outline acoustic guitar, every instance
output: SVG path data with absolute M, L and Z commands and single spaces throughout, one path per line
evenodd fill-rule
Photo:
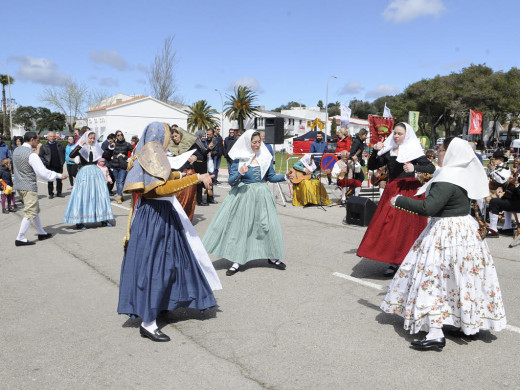
M 312 174 L 305 174 L 304 172 L 291 168 L 289 172 L 293 175 L 293 179 L 290 181 L 294 184 L 299 184 L 301 181 L 306 180 L 311 180 L 312 176 Z M 325 170 L 321 172 L 323 173 L 317 175 L 318 179 L 321 175 L 327 175 L 331 172 L 330 168 L 329 170 Z
M 376 170 L 371 177 L 371 184 L 374 186 L 378 185 L 380 181 L 386 181 L 388 178 L 388 174 L 386 165 Z

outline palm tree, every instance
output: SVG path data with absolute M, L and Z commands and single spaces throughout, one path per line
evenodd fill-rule
M 207 129 L 212 128 L 218 125 L 218 119 L 214 115 L 218 113 L 216 110 L 211 108 L 211 107 L 206 100 L 199 100 L 189 107 L 187 123 L 188 123 L 188 130 L 203 130 Z
M 226 117 L 232 120 L 238 120 L 239 130 L 244 130 L 244 120 L 253 116 L 259 111 L 259 107 L 252 104 L 257 99 L 257 95 L 247 86 L 237 86 L 234 91 L 234 96 L 230 95 L 227 96 L 229 100 L 225 104 L 226 109 L 225 113 Z
M 6 138 L 10 138 L 10 128 L 8 128 L 7 123 L 7 107 L 6 103 L 5 86 L 9 84 L 13 84 L 15 79 L 7 75 L 1 75 L 0 73 L 0 82 L 2 85 L 2 93 L 3 123 L 4 135 Z

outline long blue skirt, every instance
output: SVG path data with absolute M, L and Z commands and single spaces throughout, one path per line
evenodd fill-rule
M 95 165 L 89 165 L 81 167 L 75 179 L 74 187 L 70 196 L 62 222 L 75 224 L 86 223 L 101 222 L 114 219 L 111 206 L 110 197 L 105 178 L 101 170 Z
M 121 272 L 118 310 L 118 314 L 126 314 L 133 318 L 141 317 L 143 321 L 148 322 L 155 320 L 158 314 L 164 310 L 173 310 L 179 307 L 186 307 L 204 310 L 217 305 L 213 293 L 188 243 L 180 218 L 169 201 L 143 198 L 141 204 L 136 211 L 131 228 L 129 243 L 123 260 Z

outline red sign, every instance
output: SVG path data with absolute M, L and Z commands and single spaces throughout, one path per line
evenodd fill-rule
M 468 134 L 481 134 L 482 132 L 482 125 L 483 113 L 479 111 L 476 111 L 470 110 L 470 121 Z
M 381 116 L 369 115 L 370 140 L 370 144 L 373 145 L 379 142 L 383 142 L 391 134 L 394 124 L 394 118 L 383 117 Z

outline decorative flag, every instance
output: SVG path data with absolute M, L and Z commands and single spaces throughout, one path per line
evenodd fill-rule
M 419 116 L 420 112 L 418 111 L 409 111 L 409 116 L 408 123 L 411 125 L 415 132 L 417 132 L 419 129 Z
M 351 110 L 345 103 L 341 103 L 340 107 L 341 111 L 341 127 L 348 127 L 348 126 L 350 122 Z
M 385 104 L 383 113 L 383 117 L 392 118 L 393 118 L 391 112 L 391 110 L 386 106 L 386 102 Z
M 370 115 L 369 116 L 370 140 L 370 145 L 374 145 L 378 142 L 383 142 L 390 135 L 394 125 L 394 119 L 392 118 Z
M 482 123 L 483 113 L 479 111 L 470 110 L 469 125 L 469 129 L 468 134 L 481 134 L 482 132 Z

